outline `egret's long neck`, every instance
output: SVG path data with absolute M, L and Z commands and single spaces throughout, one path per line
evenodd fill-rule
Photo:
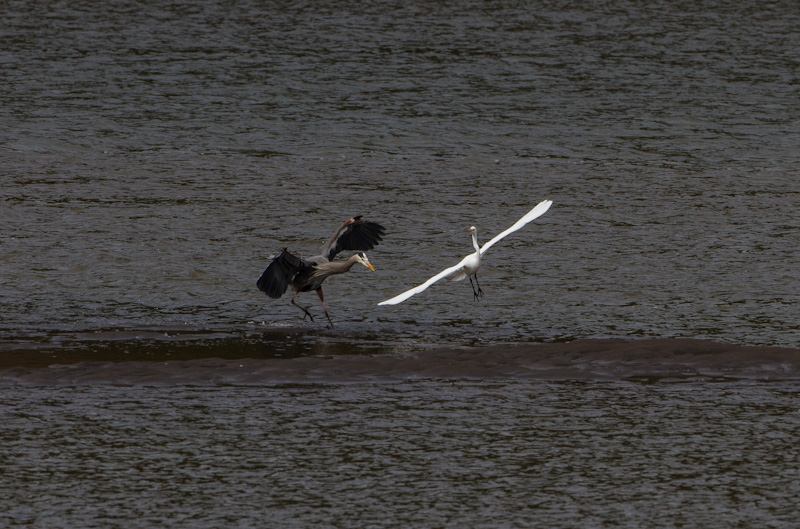
M 477 230 L 473 230 L 471 234 L 472 236 L 472 240 L 473 246 L 478 253 L 480 249 L 480 248 L 478 244 L 477 234 Z

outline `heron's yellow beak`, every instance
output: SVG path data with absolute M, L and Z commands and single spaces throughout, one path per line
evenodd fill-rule
M 360 254 L 361 258 L 360 260 L 362 264 L 374 272 L 375 270 L 368 259 L 365 254 Z

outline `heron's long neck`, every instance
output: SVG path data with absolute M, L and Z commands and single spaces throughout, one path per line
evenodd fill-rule
M 345 261 L 337 261 L 333 262 L 325 261 L 316 266 L 312 277 L 320 278 L 324 278 L 332 275 L 346 273 L 357 261 L 357 255 L 355 254 Z
M 473 230 L 471 236 L 472 234 L 472 242 L 475 249 L 478 253 L 480 250 L 480 248 L 478 244 L 477 234 L 477 230 Z
M 350 270 L 354 264 L 358 262 L 358 256 L 357 254 L 353 254 L 348 260 L 343 263 L 341 269 L 337 271 L 340 273 L 344 273 Z

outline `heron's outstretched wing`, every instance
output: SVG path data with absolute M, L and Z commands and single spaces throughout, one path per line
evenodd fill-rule
M 423 283 L 392 298 L 379 303 L 377 305 L 394 305 L 402 302 L 414 295 L 426 290 L 429 286 L 438 281 L 454 274 L 460 270 L 464 265 L 466 260 L 473 256 L 470 254 L 463 259 L 456 265 L 446 269 L 429 279 Z
M 337 231 L 323 247 L 321 254 L 331 262 L 340 251 L 363 251 L 372 250 L 382 239 L 385 234 L 385 228 L 377 223 L 363 220 L 361 216 L 356 216 L 344 222 Z
M 257 281 L 257 285 L 259 289 L 270 297 L 275 299 L 279 298 L 286 292 L 287 288 L 297 273 L 310 267 L 312 265 L 289 253 L 285 247 L 280 254 L 276 256 Z
M 552 204 L 552 200 L 545 200 L 541 202 L 509 228 L 499 234 L 484 244 L 480 249 L 480 254 L 482 255 L 494 244 L 508 235 L 520 229 L 528 223 L 542 215 L 549 209 Z

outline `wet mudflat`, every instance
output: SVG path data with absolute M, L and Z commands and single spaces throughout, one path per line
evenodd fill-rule
M 464 348 L 432 348 L 394 353 L 374 347 L 356 352 L 357 345 L 344 352 L 346 345 L 342 343 L 299 353 L 288 347 L 272 351 L 270 355 L 253 350 L 253 337 L 246 341 L 229 339 L 204 351 L 192 350 L 193 343 L 167 344 L 151 351 L 144 347 L 130 359 L 111 361 L 109 355 L 119 360 L 118 347 L 106 350 L 96 344 L 95 357 L 106 356 L 106 361 L 88 361 L 85 350 L 51 355 L 41 352 L 23 351 L 12 357 L 35 359 L 0 371 L 0 384 L 33 386 L 40 385 L 70 386 L 99 384 L 156 386 L 177 384 L 218 385 L 330 384 L 368 382 L 401 382 L 409 380 L 490 380 L 494 379 L 551 380 L 634 380 L 647 381 L 712 380 L 794 381 L 800 378 L 800 350 L 776 347 L 741 346 L 699 340 L 679 339 L 635 340 L 580 340 L 564 343 L 502 345 Z M 227 357 L 210 356 L 227 346 Z M 295 350 L 300 336 L 292 335 Z

